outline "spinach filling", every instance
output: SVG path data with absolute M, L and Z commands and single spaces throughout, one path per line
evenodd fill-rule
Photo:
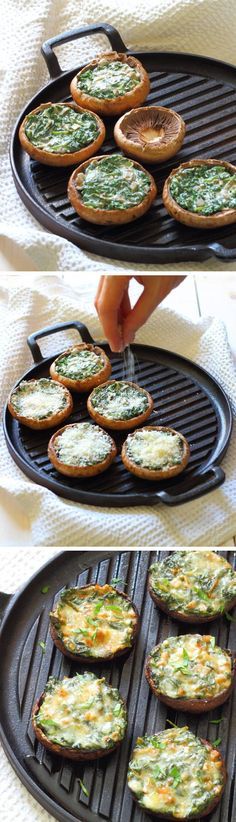
M 50 741 L 61 746 L 75 749 L 90 750 L 109 749 L 122 740 L 125 733 L 127 722 L 126 710 L 118 690 L 109 686 L 104 678 L 99 679 L 92 673 L 86 672 L 82 674 L 77 674 L 73 677 L 59 680 L 51 676 L 44 690 L 45 695 L 39 710 L 35 717 L 36 726 L 41 729 Z
M 79 351 L 75 349 L 59 357 L 55 363 L 55 370 L 61 375 L 73 380 L 84 380 L 97 373 L 102 369 L 104 364 L 101 356 L 98 355 L 94 352 L 86 349 Z
M 64 409 L 67 403 L 67 399 L 68 395 L 63 387 L 46 378 L 42 378 L 38 380 L 22 381 L 17 387 L 11 396 L 11 402 L 15 410 L 22 416 L 34 419 L 43 420 Z
M 108 434 L 100 428 L 90 422 L 84 422 L 65 427 L 64 431 L 57 436 L 54 441 L 54 446 L 58 459 L 64 464 L 74 466 L 85 467 L 95 465 L 104 461 L 110 453 L 112 445 L 112 440 Z
M 109 61 L 105 59 L 101 59 L 96 67 L 86 69 L 78 76 L 77 83 L 79 89 L 89 95 L 101 99 L 115 99 L 120 96 L 122 96 L 131 91 L 140 83 L 140 75 L 137 70 L 128 64 L 117 60 Z
M 148 396 L 137 388 L 118 381 L 102 387 L 98 387 L 92 392 L 91 401 L 93 407 L 95 411 L 109 419 L 126 420 L 143 414 L 148 408 Z
M 72 653 L 83 656 L 100 657 L 115 653 L 119 649 L 131 647 L 133 639 L 134 629 L 137 617 L 131 602 L 122 597 L 118 592 L 108 585 L 102 586 L 91 586 L 87 588 L 74 588 L 63 591 L 57 604 L 55 611 L 51 612 L 50 619 L 65 647 Z
M 219 753 L 215 751 L 215 759 L 211 758 L 211 754 L 203 743 L 189 731 L 188 727 L 162 732 L 157 735 L 138 738 L 129 764 L 128 775 L 128 784 L 138 800 L 141 806 L 156 813 L 172 814 L 176 818 L 185 818 L 192 814 L 200 812 L 208 806 L 221 792 L 223 786 L 224 776 Z
M 99 131 L 97 120 L 94 114 L 86 111 L 82 113 L 62 104 L 54 104 L 36 113 L 28 114 L 27 121 L 25 127 L 25 132 L 28 139 L 35 147 L 56 154 L 63 154 L 75 152 L 90 144 L 98 137 Z
M 236 595 L 236 574 L 228 562 L 221 556 L 214 552 L 184 551 L 171 553 L 165 560 L 154 564 L 149 568 L 151 588 L 156 595 L 165 601 L 169 609 L 186 613 L 212 615 L 227 610 L 227 605 Z
M 81 198 L 84 205 L 96 209 L 115 210 L 122 210 L 133 207 L 143 201 L 150 189 L 150 180 L 148 174 L 139 168 L 135 167 L 133 161 L 126 158 L 121 155 L 115 154 L 103 159 L 91 161 L 83 173 L 79 174 L 76 181 L 77 188 L 79 189 Z
M 183 441 L 179 436 L 168 431 L 154 431 L 144 429 L 143 431 L 136 431 L 135 434 L 128 436 L 126 442 L 126 449 L 128 457 L 137 465 L 141 466 L 150 470 L 165 470 L 181 463 L 183 458 Z
M 189 634 L 182 636 L 170 637 L 151 651 L 148 664 L 155 687 L 161 693 L 175 699 L 211 699 L 230 687 L 232 680 L 232 664 L 229 654 L 215 644 L 215 638 L 209 635 L 205 636 Z
M 236 174 L 232 173 L 223 166 L 207 166 L 203 165 L 181 170 L 173 176 L 169 188 L 171 195 L 176 202 L 184 209 L 197 214 L 207 216 L 228 209 L 236 208 Z

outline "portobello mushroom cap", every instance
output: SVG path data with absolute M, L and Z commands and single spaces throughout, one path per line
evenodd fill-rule
M 103 350 L 103 349 L 98 346 L 87 343 L 81 343 L 71 347 L 59 355 L 50 367 L 50 374 L 53 380 L 57 381 L 69 388 L 77 392 L 86 392 L 108 379 L 111 373 L 111 364 L 109 359 Z M 97 355 L 102 361 L 102 367 L 92 375 L 80 378 L 72 378 L 60 372 L 60 362 L 62 358 L 78 353 L 82 352 L 87 351 Z
M 114 138 L 119 147 L 123 150 L 125 154 L 133 158 L 139 159 L 148 163 L 156 163 L 165 161 L 175 155 L 180 149 L 183 143 L 186 129 L 185 123 L 179 114 L 171 109 L 159 106 L 148 106 L 132 110 L 124 114 L 116 123 L 114 129 Z
M 45 165 L 66 167 L 85 160 L 90 157 L 98 151 L 102 145 L 105 139 L 106 133 L 104 124 L 100 117 L 94 112 L 88 111 L 87 113 L 95 117 L 98 129 L 98 134 L 96 138 L 85 146 L 73 152 L 58 153 L 39 148 L 32 143 L 27 136 L 25 131 L 29 117 L 38 113 L 49 107 L 61 105 L 72 109 L 78 113 L 85 114 L 85 108 L 77 105 L 73 102 L 53 103 L 49 102 L 40 105 L 26 115 L 19 129 L 19 140 L 24 150 L 34 159 Z
M 100 389 L 119 382 L 130 386 L 146 396 L 148 402 L 148 406 L 145 411 L 135 416 L 128 419 L 121 419 L 117 418 L 111 419 L 104 414 L 102 414 L 94 409 L 92 402 L 94 393 L 96 389 L 89 395 L 87 402 L 87 408 L 90 415 L 95 421 L 106 428 L 115 430 L 132 429 L 144 422 L 151 414 L 153 407 L 153 400 L 149 392 L 132 382 L 125 380 L 120 381 L 110 380 L 97 387 Z
M 188 210 L 180 206 L 173 197 L 170 191 L 170 185 L 175 175 L 188 168 L 193 168 L 197 166 L 224 166 L 231 174 L 236 174 L 236 166 L 226 161 L 215 159 L 202 159 L 198 158 L 181 164 L 178 168 L 173 169 L 164 184 L 162 195 L 164 204 L 168 212 L 173 218 L 187 226 L 203 229 L 217 228 L 223 226 L 236 222 L 236 208 L 227 208 L 208 216 L 202 215 Z
M 171 478 L 179 474 L 184 470 L 188 463 L 190 454 L 190 447 L 185 437 L 179 432 L 169 427 L 161 426 L 146 426 L 144 428 L 129 434 L 122 447 L 121 458 L 126 468 L 135 475 L 150 480 L 162 480 Z M 149 468 L 136 463 L 132 457 L 128 453 L 128 448 L 131 438 L 135 438 L 139 433 L 148 431 L 158 431 L 169 432 L 174 435 L 178 435 L 183 444 L 183 454 L 181 463 L 168 467 L 170 468 L 156 469 Z M 142 452 L 141 444 L 140 447 L 140 456 Z
M 149 569 L 148 582 L 148 590 L 154 602 L 158 607 L 162 611 L 172 618 L 184 623 L 195 624 L 205 623 L 214 621 L 217 617 L 222 616 L 223 610 L 221 608 L 213 613 L 207 615 L 207 613 L 203 614 L 194 612 L 189 610 L 185 612 L 178 607 L 174 609 L 166 604 L 165 597 L 157 594 L 154 589 L 151 578 L 151 569 Z M 233 609 L 236 605 L 236 595 L 233 595 L 231 599 L 225 601 L 225 609 L 227 612 Z M 226 565 L 231 568 L 230 564 L 225 560 Z M 174 551 L 171 556 L 174 557 Z M 196 551 L 193 552 L 196 556 Z M 207 556 L 204 553 L 204 558 Z M 176 559 L 178 563 L 178 556 Z M 215 552 L 208 552 L 211 553 Z
M 171 697 L 165 693 L 155 685 L 152 672 L 152 660 L 151 655 L 148 656 L 145 665 L 145 675 L 148 683 L 153 693 L 158 699 L 169 707 L 177 710 L 197 714 L 210 711 L 215 709 L 226 702 L 230 696 L 233 690 L 236 673 L 236 660 L 229 649 L 223 649 L 231 661 L 231 684 L 214 697 L 213 696 L 206 698 L 183 698 Z M 154 650 L 158 651 L 162 645 L 160 643 Z
M 52 742 L 47 736 L 42 729 L 37 726 L 37 716 L 46 696 L 46 692 L 43 692 L 34 704 L 32 712 L 32 724 L 35 735 L 39 742 L 48 750 L 52 753 L 74 761 L 89 760 L 97 760 L 114 752 L 122 743 L 126 731 L 125 727 L 123 737 L 116 742 L 111 747 L 93 749 L 89 750 L 81 748 L 76 749 L 73 747 L 68 747 Z M 119 693 L 119 698 L 120 702 L 123 706 L 126 716 L 127 716 L 126 702 Z
M 95 224 L 102 224 L 106 225 L 115 224 L 119 225 L 128 223 L 144 215 L 150 208 L 157 194 L 157 188 L 154 179 L 150 173 L 137 162 L 133 160 L 133 166 L 144 172 L 149 179 L 150 183 L 150 187 L 148 192 L 138 204 L 122 209 L 109 209 L 95 208 L 84 204 L 77 184 L 78 176 L 84 173 L 91 162 L 98 161 L 102 161 L 109 158 L 111 155 L 103 155 L 93 157 L 81 164 L 73 171 L 69 179 L 67 192 L 69 200 L 77 213 L 84 219 Z
M 101 53 L 82 69 L 77 74 L 72 80 L 70 86 L 71 94 L 76 103 L 86 109 L 108 116 L 119 115 L 125 111 L 140 105 L 145 101 L 150 89 L 150 83 L 148 75 L 141 62 L 136 58 L 125 53 L 119 53 L 115 51 Z M 110 62 L 118 61 L 129 66 L 139 74 L 140 78 L 135 87 L 121 95 L 111 98 L 103 98 L 91 95 L 79 88 L 78 83 L 84 73 L 91 69 L 92 71 L 103 60 Z
M 108 469 L 115 458 L 117 453 L 117 449 L 114 440 L 102 429 L 89 423 L 82 423 L 75 423 L 65 426 L 54 433 L 50 439 L 48 446 L 48 455 L 49 459 L 59 473 L 67 476 L 80 477 L 89 477 L 98 475 Z M 56 444 L 57 439 L 66 431 L 73 429 L 79 429 L 80 426 L 84 426 L 85 424 L 90 426 L 93 431 L 96 429 L 100 436 L 102 434 L 104 438 L 109 439 L 109 451 L 106 457 L 99 461 L 86 465 L 82 465 L 66 462 L 63 461 L 58 454 Z
M 12 416 L 25 426 L 37 430 L 51 428 L 61 423 L 72 413 L 73 407 L 73 402 L 72 397 L 69 391 L 66 387 L 61 385 L 62 395 L 64 391 L 65 404 L 64 406 L 60 411 L 60 402 L 59 405 L 59 410 L 58 410 L 42 419 L 18 412 L 14 406 L 13 401 L 13 396 L 21 386 L 25 386 L 29 384 L 40 384 L 41 379 L 37 380 L 33 379 L 32 380 L 22 381 L 11 391 L 8 401 L 8 409 Z M 42 382 L 46 382 L 52 385 L 53 381 L 46 378 L 42 378 Z
M 132 634 L 129 645 L 127 645 L 123 648 L 121 648 L 114 652 L 108 652 L 102 656 L 96 656 L 96 654 L 90 655 L 76 653 L 70 651 L 63 640 L 59 635 L 56 623 L 59 622 L 58 618 L 54 615 L 54 611 L 51 612 L 50 617 L 50 631 L 53 642 L 62 654 L 74 661 L 88 664 L 92 664 L 97 661 L 108 661 L 126 654 L 133 648 L 140 628 L 140 617 L 137 609 L 130 597 L 120 590 L 112 589 L 116 591 L 118 595 L 131 604 L 136 616 L 133 626 Z M 113 586 L 104 586 L 88 584 L 77 590 L 79 591 L 94 588 L 98 589 L 98 597 L 104 588 Z M 99 613 L 96 619 L 102 628 L 102 623 L 99 623 Z M 79 618 L 79 610 L 78 612 L 78 620 Z
M 223 777 L 221 790 L 217 796 L 213 798 L 206 808 L 197 812 L 183 817 L 177 816 L 167 812 L 167 813 L 154 812 L 148 808 L 144 808 L 140 801 L 136 797 L 135 792 L 128 786 L 135 801 L 142 810 L 147 812 L 149 816 L 156 819 L 169 820 L 176 822 L 176 818 L 180 822 L 187 822 L 192 819 L 199 819 L 199 814 L 203 818 L 211 813 L 220 802 L 224 791 L 227 779 L 227 773 L 225 763 L 219 751 L 210 744 L 209 741 L 199 737 L 199 740 L 209 752 L 216 750 L 219 755 L 219 760 L 221 763 Z M 154 735 L 158 737 L 159 733 Z

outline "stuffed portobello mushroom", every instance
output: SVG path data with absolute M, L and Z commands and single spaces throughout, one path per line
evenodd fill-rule
M 164 185 L 163 192 L 163 201 L 168 213 L 178 221 L 188 226 L 204 229 L 215 228 L 236 222 L 236 167 L 227 161 L 210 159 L 196 159 L 182 164 L 171 172 Z
M 125 53 L 110 52 L 101 54 L 79 72 L 72 80 L 70 87 L 72 97 L 80 106 L 103 115 L 110 116 L 119 114 L 144 102 L 149 92 L 150 84 L 148 74 L 138 59 Z
M 153 401 L 150 394 L 144 389 L 134 383 L 127 381 L 118 381 L 112 380 L 99 386 L 93 390 L 88 399 L 87 404 L 88 412 L 95 421 L 107 428 L 114 429 L 128 429 L 136 427 L 146 420 L 150 416 L 153 406 Z
M 153 564 L 149 570 L 148 588 L 151 596 L 160 609 L 178 620 L 190 623 L 210 622 L 226 611 L 231 610 L 236 603 L 236 573 L 226 559 L 213 551 L 205 551 L 187 550 L 183 551 L 173 552 L 164 560 Z
M 61 423 L 72 413 L 73 407 L 73 401 L 70 393 L 68 389 L 62 385 L 60 385 L 49 379 L 45 378 L 40 379 L 24 380 L 17 385 L 11 393 L 8 402 L 8 408 L 12 416 L 27 427 L 34 429 L 42 429 L 49 428 Z
M 53 380 L 58 381 L 73 391 L 84 392 L 89 391 L 96 386 L 108 379 L 111 373 L 111 365 L 110 361 L 103 350 L 99 347 L 91 344 L 81 343 L 70 348 L 57 357 L 50 367 L 50 374 Z
M 194 634 L 188 634 L 175 637 L 171 636 L 152 650 L 146 661 L 145 672 L 147 680 L 153 693 L 163 702 L 174 709 L 198 713 L 208 711 L 221 705 L 228 699 L 233 689 L 235 669 L 235 662 L 230 651 L 217 646 L 214 636 Z
M 111 437 L 100 427 L 89 422 L 70 424 L 56 431 L 49 441 L 48 448 L 48 456 L 51 462 L 58 471 L 66 476 L 81 477 L 88 477 L 97 475 L 108 469 L 115 458 L 117 453 L 116 445 Z
M 135 799 L 141 808 L 159 819 L 180 820 L 188 820 L 206 816 L 216 807 L 222 796 L 226 780 L 226 772 L 224 762 L 219 751 L 212 746 L 208 741 L 198 738 L 186 727 L 162 731 L 156 735 L 138 738 L 129 763 L 128 776 L 128 785 Z
M 32 718 L 34 733 L 43 746 L 51 752 L 72 760 L 94 760 L 106 755 L 116 749 L 121 743 L 125 735 L 127 724 L 127 713 L 125 704 L 118 690 L 110 686 L 104 678 L 98 678 L 92 673 L 86 671 L 83 675 L 78 673 L 72 678 L 64 677 L 61 681 L 51 676 L 46 685 L 44 692 L 37 701 L 33 709 Z
M 156 196 L 157 191 L 154 179 L 150 173 L 137 162 L 129 159 L 120 154 L 97 156 L 83 163 L 73 171 L 68 184 L 68 198 L 80 217 L 95 224 L 116 225 L 128 223 L 139 218 L 149 210 Z
M 90 111 L 86 111 L 73 103 L 52 103 L 48 102 L 41 105 L 29 113 L 24 119 L 19 130 L 19 139 L 24 150 L 34 159 L 44 164 L 55 166 L 69 166 L 83 161 L 97 153 L 105 139 L 105 126 L 98 115 Z
M 80 588 L 67 589 L 62 592 L 55 608 L 50 614 L 51 630 L 52 639 L 61 652 L 73 660 L 91 663 L 97 660 L 109 660 L 126 653 L 134 644 L 139 628 L 139 615 L 135 606 L 126 594 L 117 590 L 108 584 L 102 586 L 98 584 L 90 584 Z
M 128 470 L 135 475 L 146 479 L 155 480 L 160 480 L 173 477 L 182 472 L 188 463 L 190 452 L 189 444 L 183 435 L 173 429 L 161 426 L 147 426 L 144 428 L 129 434 L 122 447 L 122 460 Z

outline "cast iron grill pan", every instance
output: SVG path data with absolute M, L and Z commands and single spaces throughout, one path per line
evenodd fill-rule
M 47 448 L 50 437 L 60 426 L 48 430 L 34 431 L 18 423 L 10 414 L 6 406 L 4 414 L 4 431 L 8 448 L 14 460 L 27 476 L 61 496 L 87 504 L 116 507 L 156 503 L 160 500 L 169 505 L 174 505 L 188 501 L 212 490 L 224 481 L 225 475 L 219 464 L 227 448 L 232 428 L 232 416 L 228 399 L 219 385 L 206 371 L 189 360 L 166 350 L 144 345 L 133 344 L 132 348 L 135 358 L 135 381 L 152 394 L 157 412 L 153 412 L 146 424 L 167 425 L 181 431 L 190 443 L 191 453 L 189 464 L 183 475 L 161 482 L 152 482 L 136 477 L 129 473 L 118 456 L 108 470 L 102 474 L 91 478 L 77 479 L 60 475 L 48 459 Z M 21 379 L 49 377 L 49 366 L 60 352 L 44 359 L 36 340 L 44 336 L 73 326 L 78 330 L 83 341 L 96 344 L 87 328 L 81 322 L 71 321 L 40 330 L 27 339 L 35 363 Z M 86 407 L 87 394 L 74 394 L 74 412 L 62 425 L 80 421 L 91 420 Z M 124 369 L 123 357 L 111 352 L 107 343 L 102 343 L 102 347 L 112 360 L 112 379 L 127 379 Z M 110 433 L 116 442 L 119 453 L 128 432 L 115 432 Z
M 208 822 L 234 822 L 236 811 L 235 769 L 236 693 L 220 708 L 199 717 L 170 710 L 152 695 L 143 673 L 145 659 L 152 647 L 170 635 L 193 632 L 211 633 L 221 647 L 228 647 L 235 653 L 235 625 L 222 617 L 209 625 L 186 626 L 170 619 L 156 609 L 146 590 L 148 568 L 156 557 L 155 552 L 144 551 L 109 553 L 100 551 L 76 552 L 69 551 L 59 554 L 38 572 L 10 601 L 2 627 L 0 643 L 2 686 L 0 697 L 0 732 L 5 751 L 22 782 L 45 809 L 61 822 L 138 822 L 147 822 L 150 817 L 136 807 L 126 786 L 127 765 L 137 736 L 155 733 L 171 726 L 165 723 L 167 718 L 180 726 L 188 725 L 193 733 L 212 742 L 220 737 L 222 741 L 220 749 L 226 762 L 228 779 L 222 801 L 210 817 Z M 126 584 L 124 589 L 133 599 L 141 615 L 141 629 L 135 650 L 126 657 L 106 665 L 94 664 L 91 669 L 100 676 L 104 676 L 113 686 L 119 688 L 128 705 L 129 718 L 127 735 L 120 749 L 111 755 L 94 763 L 76 764 L 51 755 L 36 740 L 31 727 L 31 715 L 33 704 L 42 691 L 50 674 L 60 678 L 86 670 L 86 666 L 71 663 L 54 647 L 49 634 L 48 613 L 55 601 L 55 595 L 62 588 L 94 582 L 110 582 L 113 577 L 121 577 Z M 0 607 L 3 612 L 8 598 L 3 593 L 0 597 Z M 80 778 L 88 791 L 89 798 L 80 790 Z M 221 725 L 212 725 L 209 720 L 223 718 Z M 233 565 L 234 552 L 224 553 Z M 45 654 L 39 647 L 40 640 L 46 643 Z M 48 594 L 42 595 L 41 588 L 49 585 Z M 160 551 L 162 559 L 167 552 Z
M 224 159 L 236 164 L 236 68 L 223 62 L 187 54 L 162 52 L 134 52 L 128 51 L 119 34 L 112 26 L 105 23 L 67 32 L 44 43 L 42 50 L 52 80 L 34 96 L 21 114 L 16 124 L 11 143 L 11 162 L 14 180 L 18 191 L 25 205 L 43 226 L 91 253 L 137 263 L 163 263 L 206 259 L 213 256 L 226 260 L 236 259 L 236 232 L 235 225 L 209 231 L 188 228 L 173 220 L 167 213 L 162 202 L 161 194 L 164 181 L 172 169 L 181 163 L 196 157 Z M 177 156 L 166 162 L 149 168 L 157 182 L 158 196 L 150 211 L 140 219 L 124 226 L 114 227 L 97 226 L 80 219 L 69 202 L 66 193 L 69 176 L 73 169 L 50 168 L 30 159 L 21 147 L 18 137 L 19 126 L 26 114 L 41 103 L 70 100 L 69 91 L 70 81 L 81 66 L 63 73 L 52 48 L 98 31 L 108 36 L 112 50 L 129 53 L 141 60 L 149 74 L 151 82 L 151 91 L 144 105 L 161 105 L 173 108 L 183 117 L 188 128 L 184 144 Z M 108 136 L 99 153 L 108 154 L 119 150 L 113 139 L 114 118 L 104 118 Z

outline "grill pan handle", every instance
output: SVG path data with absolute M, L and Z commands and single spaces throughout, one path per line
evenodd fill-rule
M 168 505 L 174 505 L 184 503 L 194 499 L 201 495 L 206 494 L 224 482 L 225 476 L 223 469 L 219 466 L 213 464 L 205 473 L 201 474 L 190 475 L 181 484 L 169 489 L 169 491 L 165 491 L 165 490 L 158 492 L 157 496 L 161 499 L 161 501 Z
M 76 29 L 69 30 L 44 42 L 41 48 L 41 52 L 46 62 L 50 77 L 53 78 L 60 76 L 63 72 L 56 56 L 53 50 L 56 47 L 68 42 L 97 33 L 102 33 L 107 36 L 112 47 L 112 51 L 126 52 L 127 48 L 124 43 L 118 31 L 112 26 L 106 23 L 100 23 Z
M 70 321 L 62 323 L 58 323 L 52 326 L 46 327 L 30 335 L 27 339 L 27 343 L 30 349 L 34 362 L 37 363 L 41 362 L 43 359 L 42 353 L 39 346 L 36 341 L 38 339 L 43 337 L 48 336 L 57 332 L 65 330 L 69 328 L 76 328 L 80 335 L 82 340 L 86 343 L 90 343 L 94 344 L 94 340 L 90 334 L 89 330 L 82 322 L 78 321 Z
M 3 619 L 5 612 L 6 609 L 9 603 L 12 596 L 11 594 L 7 594 L 3 592 L 0 591 L 0 626 Z

